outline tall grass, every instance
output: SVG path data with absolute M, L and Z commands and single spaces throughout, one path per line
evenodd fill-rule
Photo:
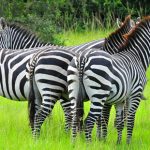
M 64 128 L 64 117 L 62 109 L 59 103 L 55 106 L 52 114 L 45 122 L 42 127 L 41 134 L 39 140 L 33 141 L 31 133 L 29 126 L 27 108 L 27 102 L 17 102 L 11 101 L 1 97 L 0 106 L 0 150 L 60 150 L 81 150 L 79 149 L 86 150 L 100 150 L 98 149 L 109 150 L 115 149 L 118 150 L 124 150 L 128 149 L 135 150 L 140 149 L 147 150 L 149 147 L 150 115 L 149 117 L 150 111 L 150 103 L 149 101 L 150 97 L 149 93 L 150 85 L 150 70 L 148 70 L 147 75 L 148 79 L 148 83 L 144 91 L 144 94 L 147 100 L 141 102 L 140 106 L 137 112 L 134 130 L 133 133 L 132 143 L 128 146 L 126 143 L 126 128 L 124 129 L 123 134 L 123 139 L 121 145 L 116 145 L 117 135 L 116 129 L 113 127 L 113 123 L 115 115 L 115 111 L 113 108 L 111 111 L 111 115 L 109 124 L 107 142 L 101 141 L 96 140 L 96 128 L 94 128 L 93 133 L 93 139 L 92 143 L 86 143 L 85 140 L 84 133 L 77 137 L 77 141 L 74 144 L 72 143 L 70 133 L 65 133 Z M 107 36 L 110 31 L 97 31 L 93 32 L 76 33 L 68 32 L 61 35 L 66 41 L 66 45 L 75 45 L 90 41 L 96 39 Z M 85 117 L 89 109 L 89 102 L 86 102 L 85 107 Z

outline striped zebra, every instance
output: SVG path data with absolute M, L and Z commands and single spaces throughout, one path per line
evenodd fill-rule
M 66 60 L 68 63 L 68 59 L 59 52 L 57 55 L 51 55 L 51 52 L 47 51 L 43 52 L 40 52 L 35 54 L 31 60 L 29 66 L 27 70 L 28 74 L 29 74 L 28 77 L 30 81 L 30 87 L 31 87 L 29 99 L 29 105 L 30 111 L 29 109 L 31 127 L 33 128 L 33 134 L 34 138 L 39 136 L 40 129 L 45 119 L 52 110 L 57 100 L 57 99 L 61 98 L 62 95 L 66 94 L 67 88 L 67 66 L 65 71 L 63 64 L 64 65 L 68 65 L 70 63 L 66 64 Z M 122 35 L 129 32 L 131 28 L 130 20 L 130 16 L 128 16 L 125 20 L 124 24 L 117 31 L 113 33 L 106 39 L 105 38 L 104 50 L 110 50 L 107 52 L 113 53 L 117 52 L 117 51 L 119 44 L 123 43 L 124 39 L 123 39 Z M 39 111 L 35 109 L 37 99 L 41 99 L 42 103 L 39 109 Z M 64 100 L 65 101 L 69 104 L 70 104 L 70 102 L 66 96 Z M 79 55 L 79 50 L 78 53 L 74 49 L 76 55 Z M 68 51 L 68 49 L 72 51 L 72 47 L 70 48 L 66 48 Z M 112 47 L 112 51 L 107 48 Z M 63 72 L 61 69 L 63 66 Z M 68 110 L 71 112 L 70 110 L 71 108 Z M 114 43 L 116 42 L 117 44 Z M 50 61 L 53 60 L 52 62 Z
M 15 24 L 10 24 L 6 22 L 4 18 L 1 17 L 0 20 L 0 48 L 10 49 L 14 50 L 21 49 L 25 49 L 29 48 L 40 47 L 48 45 L 52 45 L 49 43 L 45 43 L 40 41 L 34 34 L 27 30 L 22 27 Z
M 55 46 L 44 46 L 46 47 L 41 47 L 29 49 L 19 50 L 10 50 L 4 49 L 0 50 L 0 74 L 1 81 L 0 84 L 0 95 L 7 98 L 18 101 L 23 101 L 28 100 L 29 94 L 29 83 L 26 78 L 26 71 L 27 63 L 30 59 L 34 55 L 38 52 L 44 51 L 48 49 L 49 51 L 54 50 L 62 49 L 62 48 Z M 65 116 L 68 116 L 67 118 L 66 125 L 66 127 L 68 123 L 67 122 L 70 118 L 69 119 L 68 113 L 70 106 L 68 102 L 66 100 L 64 104 L 63 102 L 65 98 L 64 97 L 61 101 L 62 107 L 65 113 Z M 36 106 L 37 108 L 41 103 L 39 100 Z M 67 50 L 69 55 L 70 54 L 74 52 L 72 52 Z M 68 108 L 66 111 L 66 107 Z
M 14 90 L 9 91 L 8 87 L 9 87 L 7 80 L 3 80 L 2 87 L 6 87 L 5 90 L 6 90 L 13 95 L 17 95 L 14 98 L 14 99 L 19 100 L 26 100 L 28 91 L 27 91 L 25 95 L 24 87 L 25 89 L 27 85 L 25 78 L 25 73 L 26 63 L 29 58 L 30 58 L 30 53 L 28 57 L 27 54 L 31 52 L 24 52 L 21 54 L 20 54 L 23 48 L 29 48 L 25 51 L 29 51 L 33 49 L 29 49 L 32 48 L 41 47 L 48 45 L 53 47 L 51 44 L 42 42 L 33 34 L 27 30 L 15 24 L 10 24 L 6 22 L 4 18 L 0 18 L 0 48 L 5 48 L 11 50 L 19 50 L 19 54 L 16 51 L 16 55 L 18 54 L 18 57 L 15 57 L 17 63 L 19 61 L 22 56 L 22 58 L 25 57 L 26 61 L 22 63 L 23 62 L 19 62 L 16 69 L 18 71 L 14 71 L 12 74 L 18 73 L 15 78 L 11 77 L 13 83 L 20 87 L 20 90 L 19 88 Z M 78 46 L 68 47 L 69 50 L 79 52 L 87 48 L 93 48 L 91 47 L 99 48 L 103 46 L 104 40 L 105 39 L 100 39 L 102 40 L 96 40 L 86 43 L 82 44 Z M 60 99 L 60 102 L 63 109 L 65 113 L 65 129 L 68 130 L 70 125 L 69 126 L 71 118 L 68 114 L 70 113 L 70 103 L 66 101 L 65 97 L 64 99 Z M 14 97 L 12 97 L 8 94 L 4 95 L 6 91 L 0 95 L 12 99 Z M 11 53 L 11 58 L 15 56 L 15 55 Z M 36 50 L 31 51 L 35 54 Z M 37 48 L 37 52 L 38 50 L 39 52 L 39 48 Z M 19 71 L 19 68 L 23 68 L 25 69 L 20 69 Z M 8 78 L 7 76 L 7 72 L 6 74 L 6 78 Z M 7 50 L 7 54 L 9 53 Z M 18 95 L 15 94 L 17 93 Z M 17 78 L 17 82 L 16 80 Z
M 124 22 L 120 24 L 120 28 L 116 30 L 116 31 L 111 34 L 110 35 L 109 37 L 105 39 L 105 42 L 102 48 L 100 49 L 106 51 L 111 54 L 117 53 L 118 51 L 119 46 L 124 42 L 124 38 L 121 36 L 129 32 L 135 25 L 135 24 L 132 19 L 131 21 L 131 17 L 130 15 L 126 17 Z M 99 118 L 97 124 L 98 125 L 97 128 L 97 136 L 100 140 L 101 136 L 105 139 L 105 138 L 107 134 L 107 126 L 109 118 L 109 113 L 111 109 L 111 106 L 109 105 L 105 105 L 104 110 L 105 111 L 103 111 L 105 115 L 103 115 L 103 118 Z M 78 128 L 79 131 L 83 123 L 82 122 L 81 117 L 80 120 L 80 124 Z M 101 123 L 102 121 L 102 132 L 103 130 L 102 134 L 104 135 L 101 135 Z M 84 51 L 83 49 L 82 51 Z M 125 113 L 125 109 L 124 112 Z M 125 116 L 125 114 L 123 115 Z M 101 121 L 99 121 L 100 119 Z
M 91 101 L 90 110 L 86 119 L 85 120 L 85 135 L 87 140 L 91 140 L 91 134 L 94 124 L 97 119 L 102 113 L 103 108 L 105 104 L 110 105 L 115 104 L 117 111 L 117 126 L 118 136 L 117 143 L 120 143 L 122 138 L 122 132 L 124 125 L 124 120 L 122 117 L 122 113 L 124 105 L 128 104 L 127 125 L 127 143 L 129 144 L 131 140 L 134 124 L 135 114 L 139 105 L 141 98 L 146 82 L 146 70 L 150 62 L 150 16 L 148 16 L 139 23 L 126 37 L 126 42 L 117 50 L 120 52 L 112 55 L 104 51 L 88 50 L 82 53 L 77 57 L 74 58 L 68 68 L 68 83 L 69 97 L 72 102 L 74 108 L 73 131 L 73 137 L 77 136 L 76 135 L 76 125 L 78 124 L 80 116 L 83 112 L 83 100 L 86 92 L 88 97 Z
M 42 47 L 48 45 L 54 48 L 54 46 L 49 43 L 45 43 L 40 41 L 34 34 L 23 28 L 22 27 L 15 24 L 10 24 L 6 22 L 4 18 L 0 18 L 0 48 L 9 49 L 9 51 L 7 51 L 7 55 L 11 50 L 16 50 L 19 51 L 18 57 L 15 57 L 17 63 L 19 61 L 22 56 L 22 58 L 25 57 L 26 61 L 22 63 L 18 63 L 18 68 L 16 68 L 18 75 L 19 80 L 16 81 L 16 79 L 11 78 L 15 84 L 20 85 L 20 89 L 17 89 L 12 91 L 8 91 L 8 93 L 10 92 L 11 94 L 18 93 L 23 99 L 24 100 L 27 98 L 24 92 L 25 84 L 26 86 L 25 74 L 24 72 L 26 67 L 26 63 L 29 58 L 30 58 L 30 52 L 27 52 L 27 51 L 32 51 L 31 53 L 35 53 L 37 49 L 38 52 L 39 50 L 39 48 L 35 49 L 35 50 L 30 48 Z M 102 40 L 96 40 L 86 43 L 77 46 L 69 47 L 65 47 L 69 50 L 74 51 L 77 53 L 87 48 L 93 48 L 91 47 L 99 48 L 103 46 L 104 40 L 105 39 L 100 39 Z M 69 115 L 68 117 L 68 112 L 70 112 L 70 104 L 62 99 L 60 99 L 60 102 L 65 113 L 66 119 L 69 120 L 70 120 Z M 6 84 L 8 83 L 3 82 L 3 86 L 6 86 L 8 90 L 9 85 Z M 12 56 L 11 57 L 11 58 L 15 56 L 15 52 L 13 51 L 13 53 L 10 52 Z M 68 121 L 66 121 L 66 130 L 68 127 Z M 24 70 L 21 69 L 19 73 L 19 68 L 24 68 Z M 23 100 L 19 97 L 18 99 L 21 100 Z M 27 49 L 22 51 L 21 48 L 22 49 Z M 29 57 L 27 57 L 28 53 L 29 53 Z M 21 51 L 23 53 L 21 55 Z M 8 98 L 12 98 L 10 97 L 8 96 Z M 43 50 L 45 49 L 44 47 Z M 17 51 L 16 54 L 17 56 Z M 21 83 L 23 82 L 24 84 Z

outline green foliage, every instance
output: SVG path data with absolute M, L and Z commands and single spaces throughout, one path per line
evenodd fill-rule
M 132 14 L 136 19 L 136 17 L 150 14 L 149 1 L 147 0 L 140 1 L 138 0 L 133 1 L 131 0 L 126 1 L 124 0 L 42 0 L 33 0 L 35 1 L 27 0 L 1 0 L 0 5 L 0 14 L 8 20 L 11 21 L 18 22 L 27 26 L 34 32 L 41 36 L 45 41 L 51 42 L 55 44 L 61 44 L 64 42 L 59 39 L 57 39 L 56 35 L 64 30 L 72 29 L 78 31 L 88 30 L 86 29 L 92 30 L 98 28 L 109 28 L 115 25 L 116 19 L 118 17 L 122 19 L 129 14 Z

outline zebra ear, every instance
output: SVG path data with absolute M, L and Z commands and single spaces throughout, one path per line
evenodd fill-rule
M 130 19 L 130 25 L 131 27 L 135 27 L 135 23 L 134 20 Z
M 0 30 L 6 29 L 4 28 L 8 25 L 7 24 L 4 18 L 2 16 L 0 19 Z
M 123 22 L 120 21 L 118 17 L 117 20 L 116 20 L 118 28 L 120 28 L 122 26 Z
M 137 17 L 136 21 L 136 25 L 137 23 L 138 25 L 141 20 L 141 17 Z
M 128 32 L 127 34 L 124 34 L 123 37 L 126 41 L 128 37 Z

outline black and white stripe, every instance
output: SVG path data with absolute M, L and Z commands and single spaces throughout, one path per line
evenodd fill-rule
M 138 24 L 136 28 L 128 35 L 126 43 L 120 48 L 117 50 L 121 52 L 112 55 L 103 51 L 88 50 L 85 52 L 81 53 L 78 57 L 74 58 L 68 70 L 68 77 L 69 87 L 68 85 L 69 93 L 69 97 L 72 101 L 75 116 L 74 115 L 73 130 L 73 136 L 76 136 L 76 126 L 78 122 L 78 118 L 82 112 L 83 106 L 83 101 L 85 94 L 82 93 L 86 93 L 89 99 L 91 100 L 90 111 L 85 121 L 85 134 L 87 140 L 91 140 L 91 134 L 94 124 L 101 114 L 105 104 L 110 105 L 115 104 L 117 111 L 117 122 L 118 138 L 117 143 L 121 143 L 122 132 L 124 119 L 122 117 L 122 113 L 124 105 L 128 104 L 127 127 L 127 143 L 130 143 L 131 138 L 134 124 L 134 120 L 135 114 L 140 102 L 142 95 L 143 90 L 146 83 L 146 70 L 150 62 L 150 16 L 145 18 L 142 22 Z

